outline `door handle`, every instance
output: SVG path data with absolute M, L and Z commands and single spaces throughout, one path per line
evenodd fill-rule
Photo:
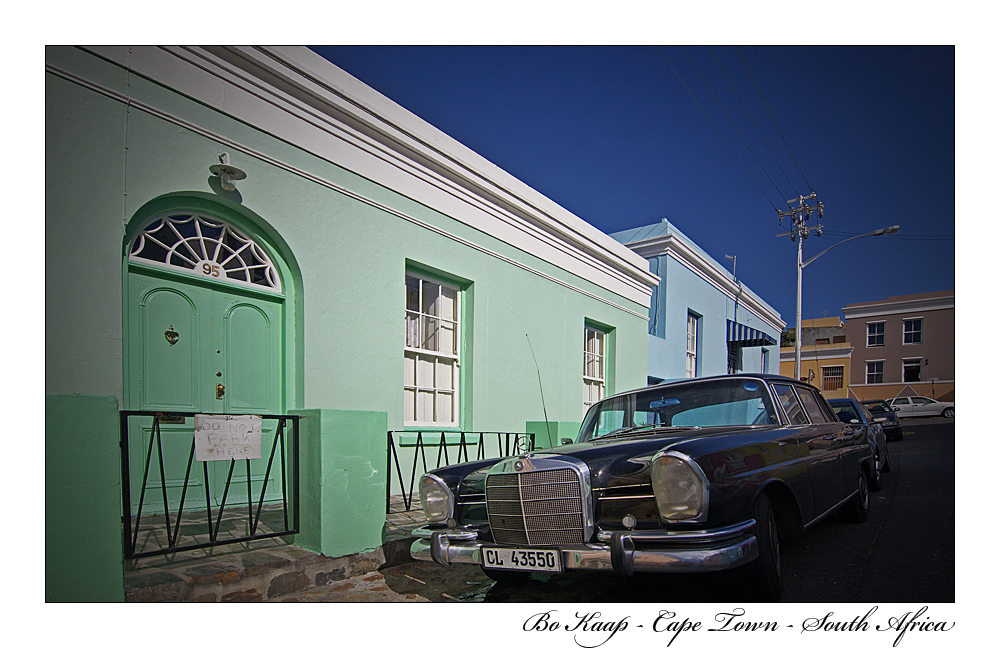
M 216 398 L 221 400 L 224 396 L 225 392 L 225 386 L 222 384 L 216 384 Z

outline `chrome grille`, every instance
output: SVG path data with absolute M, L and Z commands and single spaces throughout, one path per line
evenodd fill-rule
M 579 477 L 576 471 L 570 468 L 519 473 L 488 474 L 486 484 L 487 509 L 495 541 L 499 543 L 537 545 L 585 542 L 584 531 L 583 498 Z

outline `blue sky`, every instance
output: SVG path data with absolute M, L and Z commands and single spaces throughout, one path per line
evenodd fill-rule
M 338 46 L 313 48 L 319 54 L 605 232 L 624 230 L 668 219 L 720 263 L 732 270 L 726 255 L 737 256 L 737 277 L 795 326 L 795 244 L 787 237 L 788 219 L 779 224 L 776 209 L 787 210 L 785 201 L 814 190 L 825 207 L 824 236 L 805 240 L 805 259 L 855 234 L 899 224 L 899 235 L 850 241 L 808 266 L 804 277 L 803 318 L 837 316 L 845 304 L 955 287 L 955 55 L 952 47 L 705 46 L 563 47 L 432 47 Z

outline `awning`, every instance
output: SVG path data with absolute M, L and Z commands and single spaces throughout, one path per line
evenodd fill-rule
M 753 347 L 777 345 L 777 341 L 765 333 L 747 326 L 738 323 L 731 320 L 727 320 L 727 343 L 740 347 Z

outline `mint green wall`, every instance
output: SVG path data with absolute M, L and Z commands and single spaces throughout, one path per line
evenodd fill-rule
M 118 437 L 118 401 L 112 397 L 46 394 L 45 418 L 45 602 L 124 602 L 121 515 L 121 474 Z
M 463 426 L 466 430 L 516 432 L 544 418 L 538 384 L 540 372 L 548 418 L 576 430 L 581 419 L 584 322 L 593 322 L 612 332 L 615 350 L 609 370 L 609 393 L 645 385 L 647 372 L 647 309 L 438 212 L 77 48 L 47 47 L 46 64 L 129 97 L 131 106 L 49 70 L 46 75 L 45 300 L 46 392 L 123 400 L 123 245 L 134 216 L 163 195 L 185 194 L 231 208 L 283 253 L 286 291 L 285 407 L 318 417 L 304 420 L 302 489 L 302 545 L 338 556 L 377 547 L 384 520 L 385 431 L 403 429 L 404 277 L 407 267 L 419 267 L 457 278 L 468 286 L 462 370 Z M 270 158 L 332 183 L 594 295 L 598 300 L 256 157 L 224 146 L 209 134 L 239 143 Z M 208 169 L 223 151 L 249 175 L 232 194 L 214 190 Z M 116 419 L 94 433 L 100 447 L 118 441 Z M 140 108 L 142 104 L 197 125 L 199 133 Z M 57 493 L 72 483 L 53 472 Z M 118 541 L 114 576 L 121 578 L 121 545 Z M 117 516 L 106 532 L 120 535 Z M 104 494 L 118 500 L 119 485 Z M 356 153 L 345 144 L 344 159 Z
M 645 385 L 647 348 L 646 320 L 577 292 L 248 155 L 231 153 L 231 161 L 249 174 L 238 186 L 242 205 L 280 235 L 301 269 L 302 310 L 285 329 L 301 337 L 294 343 L 301 356 L 289 360 L 285 402 L 291 407 L 385 411 L 390 429 L 402 428 L 403 277 L 408 260 L 471 281 L 475 297 L 474 321 L 465 347 L 472 361 L 462 367 L 474 390 L 465 401 L 465 429 L 523 431 L 525 420 L 542 420 L 535 365 L 528 346 L 528 333 L 540 369 L 550 419 L 572 421 L 582 418 L 582 358 L 584 321 L 588 319 L 615 330 L 614 391 Z M 211 193 L 208 169 L 224 146 L 196 133 L 49 73 L 46 88 L 46 158 L 61 180 L 46 182 L 46 390 L 54 392 L 122 395 L 121 245 L 126 223 L 147 201 L 175 191 Z M 645 313 L 648 306 L 633 303 L 432 210 L 132 74 L 77 48 L 46 48 L 50 64 L 98 82 L 315 175 L 322 177 L 636 312 Z
M 579 433 L 582 420 L 581 415 L 581 422 L 549 421 L 547 425 L 545 421 L 529 421 L 526 425 L 526 431 L 535 434 L 536 444 L 536 449 L 541 449 L 549 447 L 559 447 L 562 443 L 562 439 L 570 439 L 575 441 Z M 551 443 L 548 441 L 551 435 Z
M 299 439 L 300 445 L 300 533 L 295 536 L 296 544 L 309 550 L 335 557 L 374 550 L 382 545 L 385 513 L 386 414 L 381 412 L 336 411 L 330 410 L 297 410 L 289 413 L 300 415 Z

